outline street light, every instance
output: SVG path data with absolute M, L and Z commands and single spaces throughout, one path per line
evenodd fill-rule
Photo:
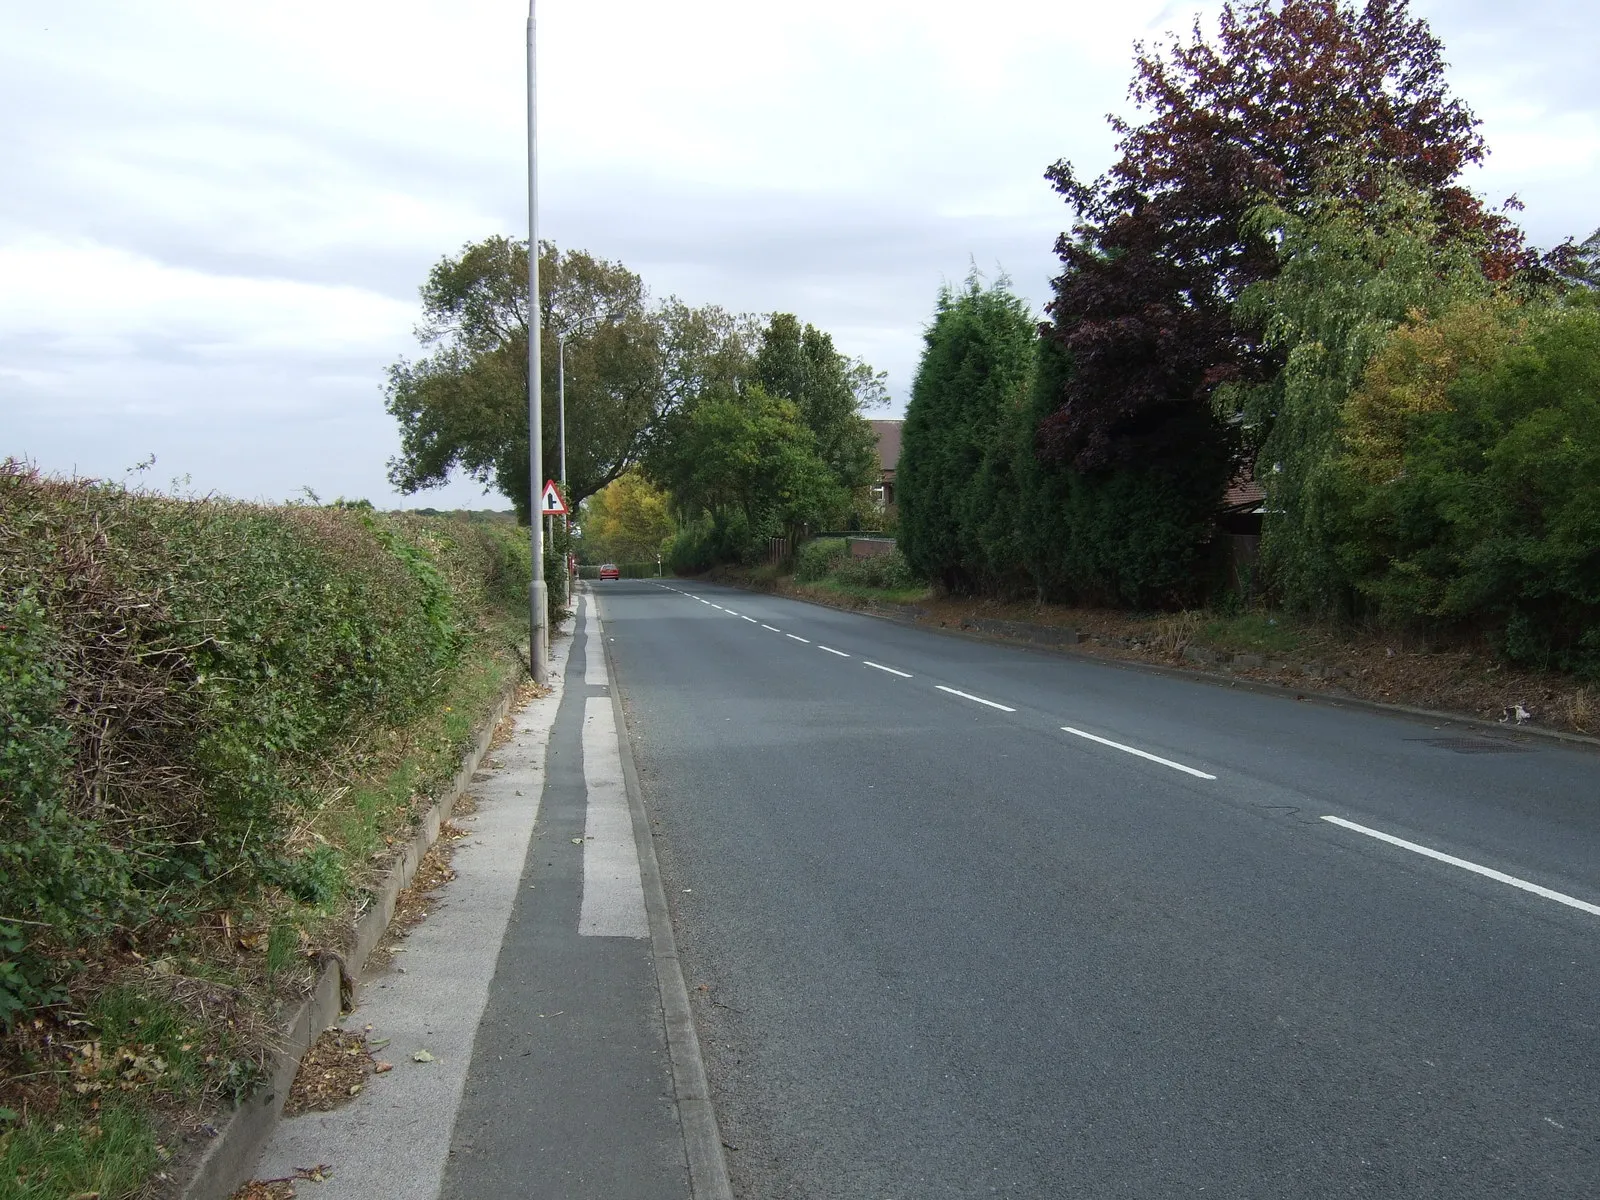
M 564 388 L 564 352 L 566 332 L 558 333 L 558 386 L 559 410 L 560 481 L 564 500 L 567 493 Z
M 562 331 L 558 335 L 558 372 L 560 485 L 564 504 L 569 493 L 567 480 L 566 457 L 564 388 L 564 356 L 566 332 Z M 566 544 L 564 567 L 566 574 L 566 586 L 570 597 L 574 570 L 569 538 Z M 564 531 L 570 532 L 570 507 L 564 515 Z
M 530 666 L 535 683 L 545 685 L 548 677 L 548 630 L 547 593 L 543 557 L 543 526 L 539 509 L 542 492 L 542 457 L 540 327 L 538 267 L 538 230 L 535 0 L 530 0 L 526 28 L 528 196 L 529 216 L 528 261 L 528 373 L 531 585 L 530 589 Z

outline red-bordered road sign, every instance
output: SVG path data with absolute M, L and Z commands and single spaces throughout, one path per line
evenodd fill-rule
M 541 515 L 563 515 L 569 512 L 556 481 L 552 479 L 547 481 L 542 494 L 541 509 Z

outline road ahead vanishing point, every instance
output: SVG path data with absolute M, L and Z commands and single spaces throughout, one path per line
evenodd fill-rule
M 1600 762 L 1590 751 L 958 639 L 849 613 L 686 581 L 624 581 L 595 588 L 671 903 L 736 1194 L 753 1198 L 1512 1196 L 1600 1196 L 1600 972 Z

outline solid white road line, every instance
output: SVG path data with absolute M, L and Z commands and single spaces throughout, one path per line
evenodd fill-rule
M 588 686 L 609 686 L 608 672 L 604 658 L 602 622 L 599 615 L 597 599 L 591 594 L 585 594 L 584 621 L 586 636 L 584 684 Z
M 761 627 L 770 631 L 777 632 L 782 632 L 775 627 L 762 623 Z
M 755 618 L 750 617 L 746 615 L 739 614 L 741 618 L 751 623 L 758 623 Z
M 935 685 L 939 690 L 1012 714 L 1017 709 L 942 685 Z
M 1498 871 L 1332 815 L 1323 815 L 1322 820 L 1424 856 L 1494 880 L 1593 915 L 1600 916 L 1600 905 L 1593 904 Z
M 1139 749 L 1070 727 L 1061 727 L 1063 731 L 1074 735 L 1148 760 L 1204 780 L 1216 780 L 1216 776 L 1168 759 L 1160 757 Z
M 841 651 L 828 647 L 824 645 L 818 644 L 819 649 L 841 657 L 849 658 L 851 655 Z
M 862 660 L 863 665 L 903 678 L 913 678 L 911 674 L 867 660 Z
M 808 639 L 792 634 L 786 634 L 785 636 L 806 644 L 810 644 Z
M 638 854 L 628 798 L 626 794 L 612 702 L 609 697 L 590 697 L 585 701 L 582 746 L 584 779 L 587 794 L 582 893 L 579 935 L 642 938 L 649 936 Z

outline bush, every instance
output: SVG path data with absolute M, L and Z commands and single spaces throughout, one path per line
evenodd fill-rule
M 710 569 L 718 561 L 713 526 L 710 518 L 706 517 L 679 528 L 671 539 L 666 554 L 666 563 L 676 575 L 695 575 Z
M 813 582 L 827 575 L 843 560 L 847 560 L 850 554 L 848 540 L 841 538 L 821 538 L 808 541 L 799 547 L 795 555 L 794 578 L 801 582 Z
M 92 483 L 47 479 L 12 461 L 0 465 L 0 903 L 0 1017 L 33 1003 L 72 954 L 154 922 L 180 922 L 274 883 L 319 899 L 327 890 L 326 863 L 290 864 L 288 841 L 329 755 L 376 730 L 405 724 L 427 706 L 493 609 L 526 588 L 526 565 L 499 526 L 378 514 L 359 508 L 273 508 L 219 501 L 175 500 Z
M 754 521 L 739 506 L 729 506 L 701 516 L 678 530 L 667 549 L 666 562 L 677 575 L 699 574 L 718 564 L 756 565 L 767 556 L 770 539 L 780 532 L 780 526 L 770 513 Z
M 1444 389 L 1445 402 L 1398 412 L 1396 444 L 1404 470 L 1373 469 L 1370 446 L 1360 442 L 1344 463 L 1337 498 L 1342 506 L 1338 549 L 1358 588 L 1393 619 L 1488 627 L 1511 660 L 1600 676 L 1600 310 L 1574 305 L 1527 312 L 1511 342 L 1502 341 L 1472 369 L 1463 369 Z
M 846 557 L 838 562 L 831 573 L 831 578 L 847 586 L 886 590 L 905 590 L 917 587 L 920 583 L 903 554 L 897 549 L 885 553 L 861 558 Z

